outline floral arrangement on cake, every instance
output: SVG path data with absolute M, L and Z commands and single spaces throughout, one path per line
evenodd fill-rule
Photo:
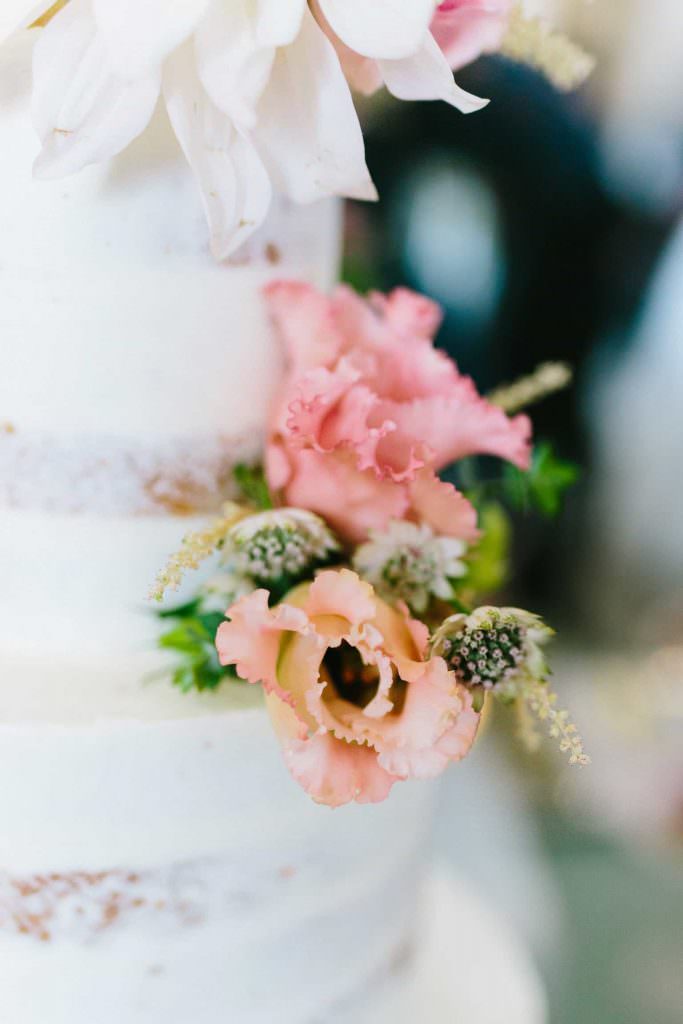
M 508 463 L 499 483 L 510 498 L 552 510 L 575 471 L 544 446 L 532 450 L 530 421 L 518 409 L 567 381 L 564 368 L 546 367 L 533 377 L 486 399 L 433 344 L 441 313 L 431 301 L 403 290 L 363 300 L 344 287 L 328 297 L 299 282 L 284 282 L 270 286 L 266 298 L 289 365 L 271 420 L 264 466 L 238 468 L 244 499 L 187 541 L 159 577 L 155 598 L 179 584 L 183 574 L 218 552 L 221 570 L 186 605 L 161 614 L 172 622 L 161 643 L 181 655 L 174 679 L 184 689 L 248 683 L 261 686 L 291 772 L 314 799 L 330 805 L 383 799 L 397 779 L 435 776 L 471 750 L 487 696 L 530 709 L 545 721 L 574 764 L 586 763 L 581 742 L 565 711 L 557 710 L 542 649 L 552 633 L 538 617 L 517 609 L 479 604 L 504 581 L 508 528 L 501 505 L 491 500 L 492 482 L 476 477 L 477 457 L 488 456 Z M 21 28 L 36 30 L 33 58 L 33 117 L 41 145 L 34 173 L 57 178 L 115 156 L 146 129 L 160 100 L 200 187 L 216 259 L 228 259 L 265 220 L 274 194 L 305 204 L 330 195 L 375 199 L 352 91 L 370 94 L 383 87 L 400 100 L 442 100 L 468 114 L 487 104 L 456 85 L 453 74 L 483 53 L 498 52 L 541 69 L 562 89 L 584 80 L 593 63 L 580 49 L 508 0 L 144 0 L 8 0 L 0 6 L 0 45 Z
M 491 499 L 498 487 L 514 501 L 533 501 L 551 513 L 577 473 L 545 447 L 532 448 L 530 419 L 516 410 L 567 384 L 567 368 L 548 364 L 531 377 L 485 398 L 433 342 L 442 314 L 435 302 L 404 289 L 363 299 L 343 285 L 329 297 L 302 282 L 282 281 L 266 287 L 266 301 L 287 358 L 286 373 L 270 419 L 264 466 L 237 470 L 245 501 L 231 506 L 203 532 L 191 534 L 160 575 L 152 593 L 157 600 L 180 583 L 184 573 L 217 552 L 220 568 L 189 603 L 160 614 L 173 625 L 160 642 L 180 655 L 174 681 L 184 689 L 248 683 L 260 686 L 291 774 L 315 800 L 329 805 L 382 800 L 398 780 L 434 777 L 470 752 L 487 698 L 514 704 L 544 720 L 574 765 L 588 763 L 580 739 L 566 712 L 557 709 L 543 648 L 553 633 L 537 615 L 512 607 L 477 606 L 481 596 L 495 592 L 504 580 L 508 530 L 501 503 Z M 499 481 L 476 478 L 477 457 L 485 455 L 509 464 Z M 460 490 L 451 479 L 470 480 Z
M 61 177 L 118 154 L 146 129 L 161 96 L 175 133 L 200 188 L 216 259 L 225 260 L 263 223 L 275 192 L 303 204 L 331 194 L 371 200 L 377 196 L 365 161 L 363 137 L 351 90 L 368 95 L 383 87 L 400 100 L 442 100 L 469 114 L 487 103 L 456 86 L 452 74 L 484 53 L 498 52 L 541 69 L 561 88 L 572 88 L 589 74 L 593 62 L 577 46 L 536 19 L 529 19 L 513 0 L 263 0 L 180 0 L 5 0 L 0 6 L 0 45 L 21 27 L 40 27 L 34 53 L 33 115 L 41 146 L 34 173 L 43 178 Z

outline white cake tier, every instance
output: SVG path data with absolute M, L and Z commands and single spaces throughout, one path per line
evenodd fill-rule
M 80 516 L 0 509 L 0 565 L 3 571 L 0 592 L 0 667 L 4 658 L 41 656 L 49 652 L 54 658 L 103 659 L 143 655 L 155 649 L 160 626 L 148 594 L 157 574 L 165 565 L 169 555 L 177 551 L 186 532 L 206 524 L 207 519 L 170 516 Z M 187 579 L 187 593 L 196 586 L 201 574 L 191 573 Z M 176 604 L 184 599 L 185 591 L 170 595 L 168 604 Z M 0 671 L 0 691 L 5 684 Z
M 195 441 L 198 455 L 219 436 L 255 445 L 261 437 L 267 409 L 281 366 L 281 352 L 270 334 L 261 295 L 262 285 L 276 277 L 301 276 L 327 288 L 335 281 L 339 258 L 339 206 L 334 200 L 308 207 L 280 207 L 232 264 L 216 265 L 208 251 L 206 226 L 197 189 L 161 108 L 151 126 L 122 156 L 66 180 L 32 181 L 31 166 L 39 147 L 29 112 L 30 62 L 34 31 L 21 34 L 0 53 L 0 135 L 3 140 L 0 174 L 0 423 L 11 426 L 27 460 L 34 449 L 44 453 L 47 441 L 72 451 L 81 438 L 86 459 L 94 451 L 127 446 L 133 456 L 140 447 Z M 52 462 L 44 456 L 44 485 Z
M 121 1024 L 203 1024 L 328 1021 L 328 1009 L 383 982 L 410 945 L 420 863 L 431 810 L 430 788 L 405 784 L 381 807 L 348 807 L 335 812 L 313 804 L 289 777 L 262 708 L 209 712 L 177 721 L 123 721 L 65 725 L 36 722 L 0 724 L 0 872 L 0 985 L 3 1019 L 14 1024 Z M 93 666 L 93 687 L 108 668 Z
M 368 993 L 402 981 L 394 969 L 410 945 L 419 871 L 431 809 L 431 788 L 405 784 L 380 807 L 323 808 L 313 804 L 289 777 L 256 688 L 232 683 L 216 694 L 182 695 L 158 675 L 157 622 L 145 595 L 159 570 L 197 520 L 176 514 L 216 506 L 234 460 L 257 453 L 283 356 L 269 331 L 260 288 L 273 277 L 300 276 L 326 287 L 334 281 L 338 261 L 339 211 L 335 204 L 279 211 L 235 264 L 216 266 L 210 258 L 198 193 L 161 112 L 151 129 L 122 156 L 65 181 L 33 183 L 29 169 L 38 147 L 28 116 L 31 33 L 0 50 L 0 186 L 0 905 L 0 1023 L 5 1024 L 324 1024 L 362 1021 Z

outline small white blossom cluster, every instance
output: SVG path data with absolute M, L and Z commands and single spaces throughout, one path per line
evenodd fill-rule
M 416 613 L 424 613 L 433 597 L 448 601 L 453 596 L 452 579 L 462 577 L 467 570 L 462 558 L 466 550 L 465 541 L 436 535 L 429 526 L 403 521 L 392 521 L 384 532 L 372 531 L 368 542 L 360 546 L 354 555 L 353 564 L 358 573 L 374 586 L 380 595 L 391 600 L 402 600 Z
M 339 543 L 324 521 L 314 514 L 300 509 L 284 508 L 250 515 L 238 523 L 228 532 L 222 552 L 222 560 L 228 574 L 237 581 L 250 581 L 252 590 L 254 584 L 267 587 L 282 581 L 296 581 L 310 575 L 315 568 L 329 563 L 340 550 Z

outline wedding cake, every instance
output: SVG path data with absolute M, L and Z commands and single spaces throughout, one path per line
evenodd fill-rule
M 408 788 L 377 810 L 357 807 L 334 813 L 310 802 L 289 777 L 269 731 L 259 691 L 230 688 L 215 694 L 182 695 L 164 679 L 150 680 L 158 626 L 145 598 L 155 574 L 210 499 L 226 485 L 233 463 L 256 454 L 283 357 L 268 330 L 260 289 L 268 280 L 285 274 L 329 287 L 337 276 L 340 212 L 333 201 L 312 208 L 282 209 L 231 265 L 216 265 L 208 252 L 203 214 L 162 113 L 132 151 L 64 182 L 33 183 L 29 172 L 38 147 L 27 112 L 31 39 L 20 37 L 0 67 L 3 199 L 0 214 L 0 337 L 2 346 L 0 472 L 0 778 L 0 1020 L 7 1024 L 157 1022 L 304 1022 L 330 1019 L 391 980 L 409 956 L 417 878 L 430 802 L 423 790 Z
M 475 607 L 478 545 L 488 528 L 474 502 L 438 474 L 462 458 L 483 454 L 506 459 L 524 473 L 531 461 L 530 420 L 513 413 L 539 394 L 538 380 L 487 401 L 433 343 L 441 313 L 432 301 L 403 289 L 366 299 L 338 287 L 341 215 L 336 195 L 374 198 L 349 85 L 370 93 L 383 84 L 401 99 L 443 99 L 467 113 L 485 103 L 457 88 L 451 71 L 507 39 L 512 16 L 509 0 L 482 7 L 473 0 L 413 0 L 403 8 L 324 0 L 251 5 L 192 0 L 142 9 L 128 0 L 15 0 L 0 16 L 0 570 L 0 1024 L 328 1024 L 413 1019 L 409 999 L 420 889 L 434 801 L 433 779 L 471 750 L 487 695 L 527 705 L 545 719 L 574 763 L 585 761 L 578 733 L 555 705 L 541 648 L 551 633 L 538 616 L 513 608 Z M 175 675 L 163 627 L 149 596 L 152 591 L 172 619 L 200 608 L 210 647 L 212 678 Z M 211 555 L 222 583 L 212 592 L 192 570 Z

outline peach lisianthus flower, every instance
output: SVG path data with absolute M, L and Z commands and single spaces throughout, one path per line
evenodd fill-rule
M 300 585 L 279 606 L 269 608 L 267 590 L 258 590 L 236 602 L 227 612 L 228 620 L 219 627 L 216 643 L 222 665 L 234 665 L 241 678 L 264 686 L 268 709 L 293 777 L 318 802 L 334 807 L 350 802 L 380 802 L 398 779 L 437 777 L 451 761 L 461 760 L 471 750 L 480 718 L 472 709 L 471 697 L 441 657 L 429 656 L 427 627 L 378 599 L 372 587 L 348 569 L 322 571 L 313 582 Z
M 281 493 L 288 504 L 307 508 L 321 515 L 345 540 L 364 541 L 371 530 L 382 530 L 390 520 L 406 519 L 428 525 L 437 534 L 472 542 L 477 537 L 476 514 L 470 503 L 451 485 L 440 481 L 438 472 L 463 457 L 478 454 L 496 455 L 526 469 L 530 456 L 530 422 L 526 416 L 510 417 L 479 395 L 471 379 L 460 374 L 452 361 L 432 344 L 442 316 L 438 305 L 403 288 L 385 296 L 374 294 L 366 302 L 348 288 L 340 287 L 329 298 L 302 282 L 277 282 L 267 288 L 266 294 L 275 328 L 284 343 L 288 359 L 286 379 L 273 411 L 267 455 L 267 471 L 271 488 Z

